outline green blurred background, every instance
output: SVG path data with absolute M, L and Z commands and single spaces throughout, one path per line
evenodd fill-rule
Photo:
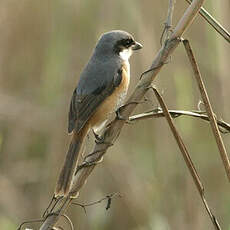
M 68 146 L 69 138 L 67 134 L 67 117 L 70 98 L 78 80 L 80 73 L 88 59 L 100 34 L 113 29 L 122 29 L 131 33 L 144 45 L 143 49 L 131 57 L 131 72 L 132 78 L 129 93 L 133 91 L 141 73 L 149 67 L 160 46 L 159 41 L 166 15 L 168 1 L 127 0 L 109 1 L 70 0 L 62 1 L 1 0 L 0 5 L 0 182 L 0 228 L 6 230 L 15 229 L 21 221 L 40 217 L 52 195 L 56 180 Z M 115 145 L 109 150 L 102 163 L 96 168 L 81 192 L 79 202 L 85 203 L 94 201 L 114 192 L 119 192 L 123 198 L 113 199 L 111 210 L 105 211 L 106 202 L 87 209 L 87 216 L 81 207 L 70 207 L 68 213 L 78 230 L 127 229 L 141 230 L 150 229 L 156 230 L 213 229 L 210 221 L 167 124 L 164 119 L 152 119 L 125 126 Z M 186 143 L 205 187 L 207 199 L 223 229 L 230 229 L 230 207 L 229 184 L 209 125 L 203 121 L 190 118 L 177 118 L 176 124 Z M 183 37 L 190 39 L 207 88 L 210 98 L 216 113 L 221 118 L 230 123 L 230 111 L 229 104 L 230 92 L 229 88 L 230 82 L 229 70 L 230 50 L 226 41 L 221 37 L 199 16 Z M 200 97 L 182 44 L 174 53 L 170 62 L 164 67 L 155 81 L 170 109 L 195 110 Z M 230 5 L 228 0 L 206 2 L 206 8 L 230 31 L 229 15 Z M 177 0 L 173 21 L 174 25 L 188 5 L 182 0 Z M 149 91 L 148 96 L 153 102 L 138 106 L 135 113 L 149 110 L 157 105 L 153 96 Z M 223 136 L 228 151 L 230 150 L 229 135 Z M 29 225 L 37 230 L 38 225 Z

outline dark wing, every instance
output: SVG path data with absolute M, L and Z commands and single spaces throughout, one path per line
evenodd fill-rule
M 91 117 L 95 112 L 98 106 L 110 95 L 111 95 L 115 88 L 121 83 L 122 77 L 122 70 L 120 67 L 116 72 L 112 78 L 110 75 L 110 79 L 108 82 L 108 78 L 102 78 L 107 80 L 103 82 L 99 82 L 99 84 L 95 84 L 96 86 L 94 90 L 87 94 L 83 92 L 82 94 L 80 90 L 75 89 L 71 101 L 69 113 L 69 119 L 68 132 L 70 133 L 73 131 L 74 127 L 78 133 L 85 124 Z

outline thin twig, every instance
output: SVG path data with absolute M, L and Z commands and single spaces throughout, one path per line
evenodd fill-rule
M 165 25 L 167 29 L 167 40 L 169 37 L 169 30 L 171 29 L 172 25 L 172 21 L 174 6 L 174 0 L 169 0 L 168 14 L 167 19 Z
M 169 112 L 172 118 L 177 118 L 181 116 L 188 116 L 192 117 L 199 118 L 206 121 L 210 121 L 208 116 L 202 113 L 201 115 L 200 111 L 192 111 L 174 110 L 169 110 Z M 143 113 L 134 115 L 130 117 L 129 116 L 129 121 L 134 121 L 146 119 L 151 118 L 157 118 L 164 117 L 164 114 L 161 108 L 159 108 Z M 222 120 L 217 120 L 217 123 L 219 127 L 220 132 L 225 133 L 223 134 L 230 133 L 230 124 Z M 221 129 L 222 128 L 224 129 Z
M 65 210 L 68 208 L 72 201 L 72 199 L 71 197 L 67 197 L 62 200 L 58 200 L 63 202 L 62 205 L 61 205 L 57 208 L 55 212 L 49 213 L 46 217 L 43 223 L 40 228 L 41 229 L 45 229 L 49 230 L 53 228 L 51 227 L 54 227 L 54 223 L 56 223 L 60 217 L 64 214 Z M 55 206 L 57 206 L 57 203 L 55 203 Z M 52 210 L 54 209 L 53 207 Z
M 226 38 L 226 41 L 230 43 L 230 35 L 228 31 L 214 18 L 202 7 L 201 7 L 199 11 L 200 15 L 217 31 L 225 40 Z M 190 5 L 192 1 L 190 0 L 186 0 Z
M 163 99 L 155 87 L 151 87 L 153 90 L 160 104 L 163 111 L 165 117 L 173 134 L 176 141 L 185 161 L 188 168 L 199 193 L 202 200 L 204 204 L 210 218 L 216 230 L 221 230 L 220 226 L 216 218 L 212 213 L 205 198 L 204 192 L 204 188 L 198 174 L 192 161 L 188 151 L 184 143 L 175 126 L 173 122 L 173 120 Z
M 111 203 L 112 199 L 116 196 L 120 197 L 122 196 L 118 193 L 113 193 L 111 194 L 106 196 L 96 201 L 89 203 L 85 204 L 81 204 L 76 202 L 72 202 L 73 205 L 77 205 L 83 208 L 85 213 L 86 213 L 86 207 L 92 206 L 100 203 L 105 200 L 107 200 L 106 210 L 107 210 L 111 207 Z
M 170 33 L 172 25 L 172 21 L 174 6 L 174 0 L 169 0 L 168 7 L 167 18 L 164 24 L 164 28 L 160 39 L 160 44 L 162 45 L 164 41 L 168 39 L 170 37 Z
M 27 224 L 36 223 L 42 222 L 45 220 L 43 219 L 34 219 L 36 220 L 31 220 L 22 222 L 18 228 L 16 229 L 18 230 L 22 230 L 20 229 L 24 226 L 23 225 Z
M 74 228 L 73 224 L 71 220 L 66 214 L 62 214 L 61 216 L 65 218 L 69 224 L 71 229 L 72 230 L 74 230 Z
M 47 214 L 50 214 L 48 213 L 53 211 L 51 210 L 50 212 L 49 208 L 50 208 L 53 203 L 53 202 L 57 202 L 57 198 L 55 198 L 54 194 L 50 202 L 47 207 L 43 213 L 42 217 L 44 218 Z M 55 205 L 54 205 L 51 207 L 55 207 Z
M 197 63 L 196 62 L 194 55 L 188 40 L 183 40 L 183 43 L 188 57 L 192 67 L 196 81 L 198 85 L 204 105 L 206 109 L 207 114 L 209 118 L 211 127 L 220 153 L 221 158 L 223 162 L 227 176 L 230 182 L 230 164 L 226 149 L 225 148 L 224 143 L 220 134 L 217 124 L 216 120 L 215 115 L 211 106 L 205 86 L 201 77 L 200 71 Z

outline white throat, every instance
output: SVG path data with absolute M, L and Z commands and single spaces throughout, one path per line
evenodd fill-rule
M 120 52 L 119 51 L 119 55 L 124 61 L 128 61 L 130 57 L 132 54 L 132 50 L 130 47 L 129 49 L 125 49 Z

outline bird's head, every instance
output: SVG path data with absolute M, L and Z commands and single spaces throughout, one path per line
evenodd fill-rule
M 119 30 L 114 30 L 103 34 L 100 38 L 96 46 L 96 51 L 99 52 L 104 55 L 114 55 L 114 54 L 118 55 L 121 59 L 125 60 L 125 61 L 129 59 L 132 54 L 133 50 L 138 50 L 142 48 L 141 44 L 134 40 L 133 36 L 127 32 Z

